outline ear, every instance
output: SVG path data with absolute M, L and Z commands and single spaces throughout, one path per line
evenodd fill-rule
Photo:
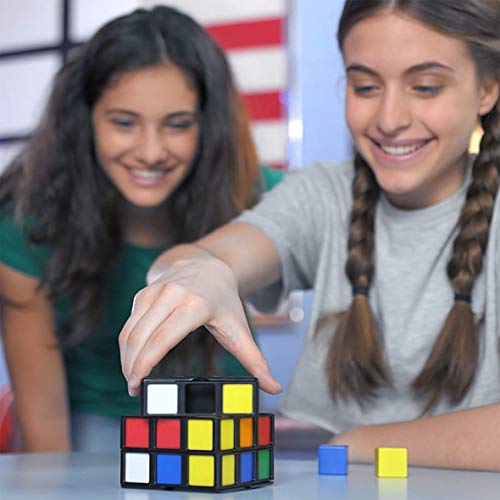
M 480 116 L 485 115 L 491 111 L 498 101 L 500 93 L 500 82 L 494 78 L 484 81 L 481 86 L 481 91 L 479 107 L 478 111 Z

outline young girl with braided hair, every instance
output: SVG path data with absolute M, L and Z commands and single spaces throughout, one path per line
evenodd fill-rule
M 202 324 L 258 378 L 262 388 L 275 394 L 280 388 L 250 336 L 239 297 L 252 293 L 256 304 L 272 305 L 294 288 L 315 288 L 311 325 L 290 387 L 281 406 L 286 415 L 312 422 L 334 432 L 333 443 L 350 445 L 350 460 L 370 461 L 376 446 L 407 446 L 411 463 L 418 465 L 499 470 L 500 441 L 492 439 L 500 422 L 500 356 L 499 352 L 500 296 L 500 204 L 496 199 L 500 181 L 500 3 L 496 0 L 463 0 L 458 8 L 455 0 L 346 0 L 337 35 L 346 70 L 346 117 L 355 147 L 354 161 L 334 166 L 321 163 L 292 175 L 252 210 L 192 245 L 178 246 L 162 255 L 149 271 L 149 286 L 136 295 L 132 313 L 120 335 L 122 366 L 131 394 L 137 394 L 139 382 L 176 343 Z M 470 138 L 479 121 L 484 131 L 478 156 L 468 154 Z

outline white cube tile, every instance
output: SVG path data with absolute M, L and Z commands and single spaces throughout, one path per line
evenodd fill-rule
M 157 414 L 176 414 L 178 411 L 178 386 L 175 384 L 149 384 L 147 387 L 147 406 L 146 410 L 149 415 Z
M 130 483 L 142 483 L 147 484 L 150 480 L 150 456 L 146 453 L 127 453 L 125 456 L 125 482 Z

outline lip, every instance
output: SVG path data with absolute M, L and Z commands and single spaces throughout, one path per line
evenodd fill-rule
M 398 164 L 415 160 L 426 154 L 429 148 L 429 145 L 433 143 L 435 138 L 410 140 L 395 140 L 379 139 L 370 137 L 371 149 L 375 157 L 382 163 Z M 382 146 L 387 147 L 404 147 L 413 146 L 416 145 L 420 145 L 417 149 L 409 153 L 396 155 L 387 153 L 382 149 Z

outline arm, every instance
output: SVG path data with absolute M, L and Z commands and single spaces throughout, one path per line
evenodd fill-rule
M 153 265 L 148 275 L 148 286 L 136 295 L 131 314 L 119 337 L 122 368 L 129 385 L 129 392 L 133 395 L 138 395 L 140 380 L 148 375 L 153 367 L 179 342 L 198 327 L 205 326 L 225 348 L 235 356 L 251 374 L 257 377 L 262 388 L 275 394 L 282 389 L 270 373 L 268 365 L 253 340 L 244 312 L 240 296 L 277 281 L 280 276 L 280 263 L 278 255 L 271 240 L 253 226 L 243 223 L 231 223 L 198 240 L 195 244 L 180 245 L 164 253 Z
M 14 392 L 18 419 L 20 425 L 24 451 L 66 451 L 70 449 L 68 408 L 64 367 L 61 353 L 57 346 L 51 304 L 42 291 L 37 290 L 38 280 L 15 271 L 0 263 L 0 294 L 18 307 L 4 302 L 2 309 L 2 327 L 5 353 Z
M 147 276 L 148 284 L 158 279 L 175 261 L 193 257 L 206 257 L 207 253 L 225 263 L 235 275 L 240 295 L 244 296 L 277 281 L 280 277 L 280 264 L 279 257 L 271 240 L 264 235 L 260 230 L 249 224 L 236 222 L 222 227 L 205 236 L 193 244 L 180 245 L 163 253 L 153 264 Z
M 500 444 L 496 438 L 500 424 L 500 403 L 404 422 L 368 426 L 349 429 L 332 439 L 331 444 L 349 446 L 349 457 L 354 462 L 373 462 L 375 447 L 407 447 L 410 465 L 459 469 L 493 470 L 500 471 Z

